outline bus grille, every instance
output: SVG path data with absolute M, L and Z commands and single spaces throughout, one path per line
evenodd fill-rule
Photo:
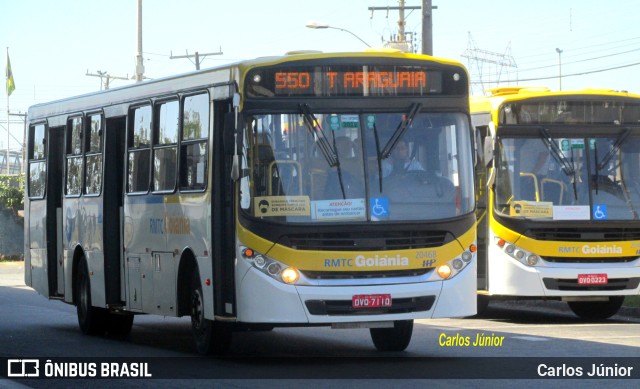
M 409 230 L 405 231 L 365 232 L 358 231 L 342 233 L 320 233 L 294 234 L 283 237 L 279 243 L 298 250 L 315 250 L 324 251 L 328 250 L 343 251 L 382 250 L 396 250 L 438 247 L 453 240 L 454 236 L 445 231 L 420 231 Z
M 433 270 L 433 268 L 419 268 L 421 269 L 399 270 L 375 271 L 353 272 L 346 272 L 314 271 L 300 270 L 307 278 L 317 280 L 328 280 L 361 279 L 386 278 L 401 277 L 414 277 L 421 276 Z
M 545 261 L 557 263 L 623 263 L 632 262 L 639 258 L 638 256 L 628 257 L 550 257 L 544 256 L 546 257 L 540 257 Z
M 543 281 L 546 288 L 551 290 L 572 291 L 611 291 L 635 289 L 640 283 L 640 277 L 636 277 L 634 278 L 629 278 L 609 279 L 607 284 L 603 285 L 578 285 L 577 279 L 562 279 L 544 278 Z
M 419 297 L 393 299 L 391 307 L 369 308 L 352 308 L 352 300 L 310 300 L 304 301 L 311 315 L 338 316 L 375 315 L 378 314 L 395 314 L 417 312 L 427 311 L 431 309 L 435 301 L 435 296 L 421 296 Z
M 578 242 L 587 241 L 602 242 L 617 241 L 640 240 L 640 228 L 600 228 L 536 228 L 528 230 L 524 235 L 533 239 L 544 241 L 571 241 Z

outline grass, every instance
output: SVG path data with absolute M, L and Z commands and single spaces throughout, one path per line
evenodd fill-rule
M 0 262 L 20 261 L 23 261 L 24 259 L 25 258 L 21 255 L 4 255 L 0 254 Z
M 623 306 L 628 307 L 640 307 L 640 296 L 627 296 L 624 301 Z

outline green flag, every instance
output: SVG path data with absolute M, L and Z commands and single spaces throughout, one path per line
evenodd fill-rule
M 8 53 L 7 52 L 7 56 L 6 77 L 6 86 L 7 96 L 10 96 L 11 94 L 15 89 L 15 84 L 14 79 L 12 73 L 10 61 Z

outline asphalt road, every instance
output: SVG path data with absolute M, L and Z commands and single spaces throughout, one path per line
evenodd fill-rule
M 327 328 L 278 328 L 272 331 L 235 333 L 230 355 L 223 358 L 202 358 L 195 355 L 191 338 L 189 318 L 168 318 L 150 315 L 137 315 L 131 336 L 124 340 L 105 337 L 87 337 L 78 332 L 75 307 L 56 301 L 49 301 L 24 285 L 22 263 L 0 263 L 0 364 L 9 358 L 48 359 L 60 365 L 79 362 L 96 364 L 125 361 L 147 363 L 154 379 L 0 379 L 0 388 L 26 386 L 39 388 L 83 386 L 111 388 L 115 386 L 147 388 L 192 386 L 199 385 L 236 388 L 323 387 L 447 387 L 454 384 L 478 387 L 512 387 L 515 379 L 523 388 L 555 385 L 563 387 L 577 381 L 561 380 L 536 369 L 543 365 L 553 368 L 581 366 L 586 372 L 593 365 L 635 366 L 634 383 L 621 376 L 607 381 L 580 380 L 580 387 L 599 387 L 606 383 L 620 387 L 637 387 L 640 376 L 640 316 L 637 309 L 625 311 L 604 322 L 585 323 L 573 315 L 563 302 L 494 302 L 483 318 L 416 320 L 412 342 L 404 353 L 379 353 L 373 347 L 367 330 L 334 330 Z M 472 345 L 477 339 L 484 340 L 484 345 Z

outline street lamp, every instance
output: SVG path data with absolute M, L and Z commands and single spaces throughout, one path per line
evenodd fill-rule
M 358 36 L 352 32 L 346 29 L 331 26 L 327 23 L 315 21 L 309 21 L 305 24 L 307 28 L 316 29 L 334 29 L 349 33 L 350 34 L 359 40 L 363 43 L 368 47 L 372 47 L 370 45 Z
M 559 60 L 558 58 L 559 70 L 559 89 L 561 92 L 562 88 L 562 76 L 561 63 L 562 65 L 561 59 L 561 55 L 563 51 L 562 49 L 557 48 L 555 49 L 558 54 Z

